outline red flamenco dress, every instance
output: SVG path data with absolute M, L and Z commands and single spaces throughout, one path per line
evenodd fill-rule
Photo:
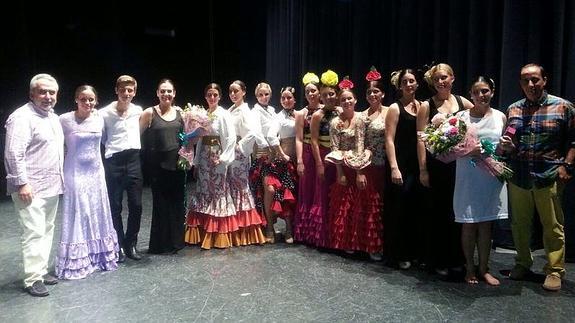
M 330 248 L 348 251 L 359 251 L 371 254 L 381 252 L 383 244 L 382 240 L 381 197 L 372 178 L 366 176 L 366 187 L 360 190 L 356 183 L 356 177 L 358 173 L 363 173 L 365 168 L 371 163 L 371 150 L 364 150 L 365 123 L 358 113 L 355 113 L 347 129 L 339 117 L 333 120 L 330 127 L 330 132 L 332 143 L 332 151 L 324 160 L 336 164 L 339 179 L 331 186 L 330 191 L 329 217 L 331 221 L 330 230 Z M 341 180 L 341 176 L 345 176 L 345 181 Z

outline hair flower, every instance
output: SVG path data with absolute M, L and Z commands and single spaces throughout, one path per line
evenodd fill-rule
M 366 76 L 366 80 L 370 82 L 372 81 L 376 81 L 381 79 L 381 75 L 374 66 L 372 66 Z
M 321 83 L 326 86 L 334 87 L 338 84 L 339 78 L 338 80 L 338 76 L 334 71 L 330 70 L 325 71 L 327 72 L 322 73 L 321 78 Z
M 344 78 L 338 85 L 341 90 L 349 90 L 353 88 L 354 86 L 353 82 L 351 80 L 350 81 L 348 76 L 345 76 Z
M 303 76 L 302 81 L 304 86 L 305 86 L 311 83 L 314 84 L 319 84 L 320 81 L 318 76 L 314 73 L 312 72 L 308 72 Z

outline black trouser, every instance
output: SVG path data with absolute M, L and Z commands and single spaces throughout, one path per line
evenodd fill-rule
M 185 222 L 185 209 L 184 205 L 185 197 L 185 172 L 178 170 L 165 170 L 157 167 L 152 173 L 151 185 L 153 201 L 152 220 L 150 231 L 149 253 L 158 254 L 169 252 L 173 252 L 184 248 Z
M 137 149 L 129 149 L 114 154 L 104 162 L 106 174 L 106 180 L 111 210 L 114 227 L 117 233 L 120 246 L 126 248 L 137 242 L 137 238 L 140 227 L 142 208 L 142 189 L 143 181 L 140 158 L 140 151 Z M 127 229 L 124 234 L 122 218 L 122 204 L 124 191 L 127 191 L 128 203 L 128 210 Z

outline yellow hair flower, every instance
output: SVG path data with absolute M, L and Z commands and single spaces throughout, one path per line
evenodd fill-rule
M 325 71 L 327 72 L 322 73 L 321 78 L 321 82 L 322 84 L 327 86 L 334 87 L 338 84 L 339 78 L 338 80 L 338 76 L 334 71 L 330 70 Z
M 309 72 L 303 76 L 303 77 L 302 81 L 304 86 L 305 86 L 310 83 L 314 84 L 318 84 L 319 82 L 319 78 L 315 73 Z

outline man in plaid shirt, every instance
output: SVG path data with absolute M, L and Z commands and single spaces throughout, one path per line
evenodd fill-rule
M 565 183 L 571 179 L 575 154 L 575 109 L 571 102 L 549 94 L 545 90 L 547 79 L 544 68 L 536 64 L 528 64 L 521 69 L 520 84 L 525 97 L 509 106 L 507 113 L 507 129 L 500 142 L 500 148 L 506 152 L 509 164 L 515 173 L 508 186 L 512 215 L 512 230 L 515 247 L 517 251 L 516 264 L 510 274 L 510 279 L 523 280 L 530 276 L 533 260 L 530 249 L 531 232 L 533 216 L 536 209 L 543 227 L 543 240 L 548 262 L 544 268 L 546 276 L 543 288 L 550 291 L 557 291 L 561 289 L 561 279 L 565 273 L 565 252 L 564 217 L 561 205 L 561 196 Z

